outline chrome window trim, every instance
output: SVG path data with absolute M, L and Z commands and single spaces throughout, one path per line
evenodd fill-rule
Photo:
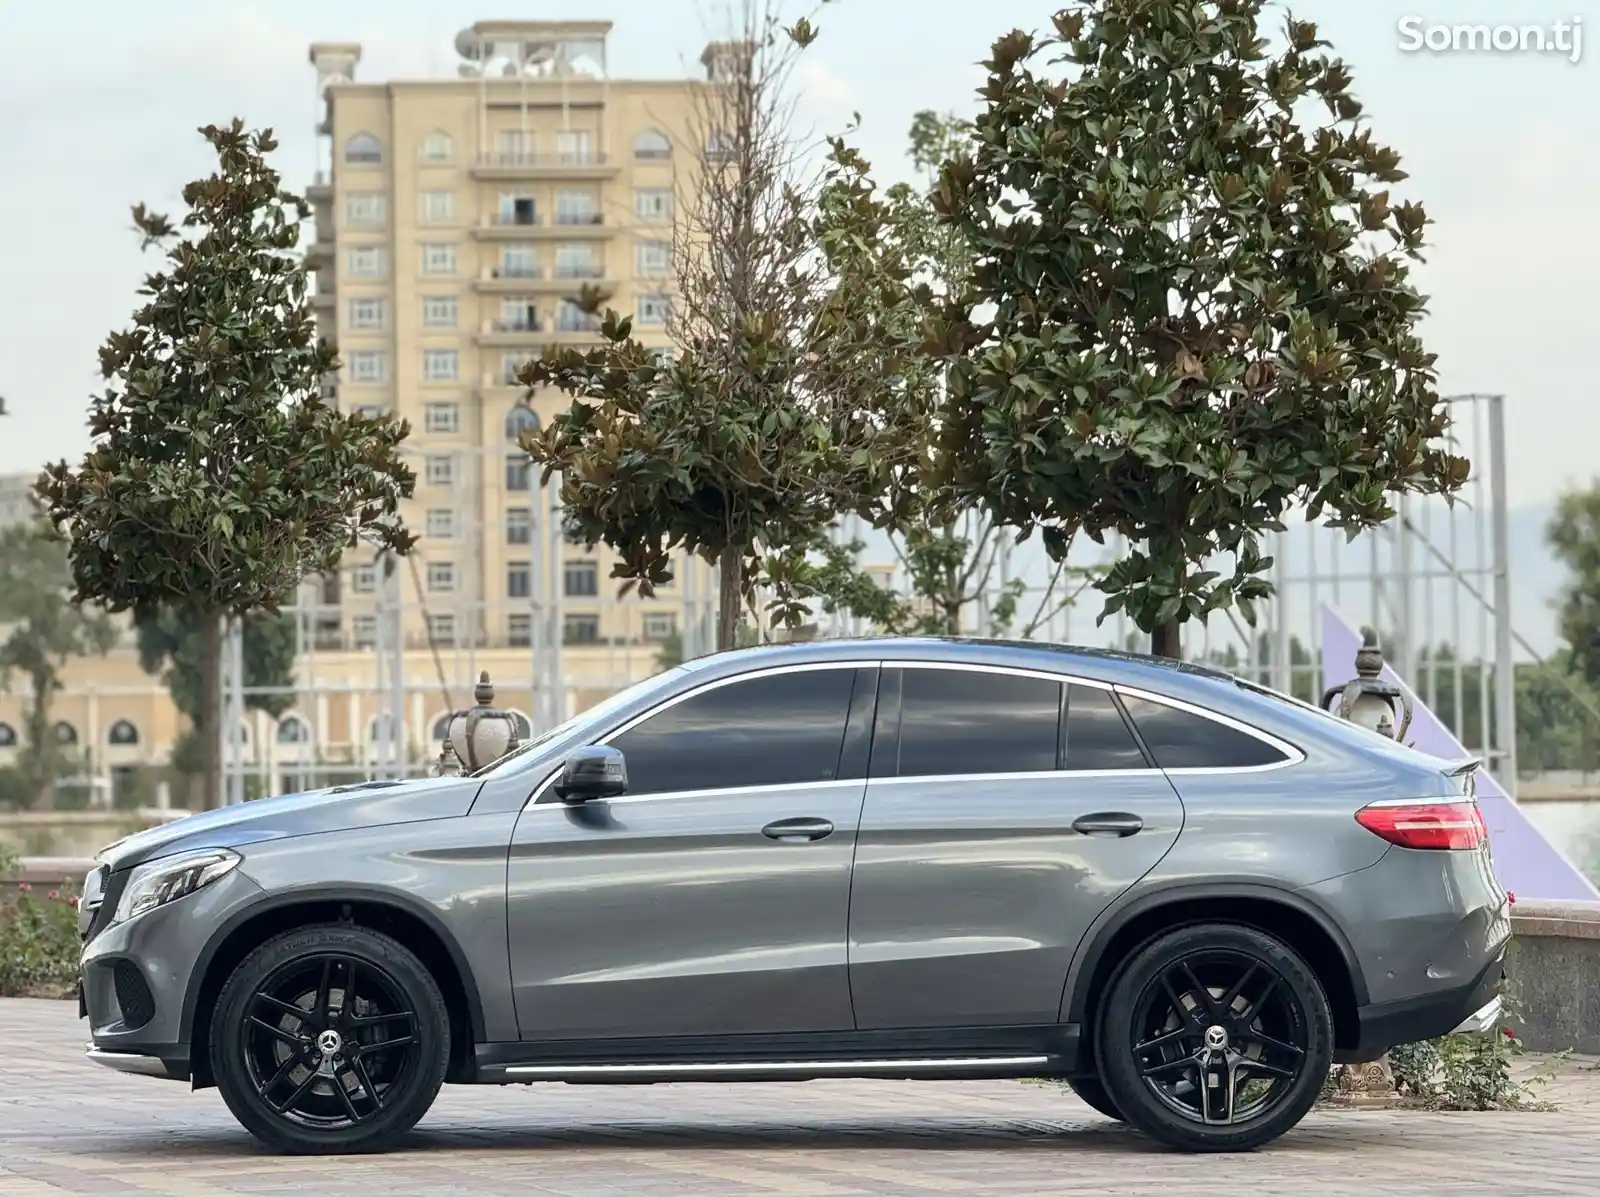
M 1118 684 L 1113 688 L 1118 694 L 1151 702 L 1201 717 L 1252 737 L 1284 754 L 1284 760 L 1261 765 L 1245 766 L 1183 767 L 1162 770 L 1169 776 L 1200 776 L 1248 774 L 1269 772 L 1302 763 L 1307 755 L 1295 745 L 1234 718 L 1185 701 L 1134 687 Z
M 1079 770 L 1061 769 L 983 773 L 900 776 L 869 779 L 873 787 L 919 783 L 937 783 L 1005 781 L 1020 781 L 1048 778 L 1060 780 L 1083 778 L 1156 777 L 1162 776 L 1163 770 L 1146 766 L 1135 769 L 1105 769 Z

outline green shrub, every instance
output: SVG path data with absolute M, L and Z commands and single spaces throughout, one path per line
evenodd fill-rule
M 1501 992 L 1506 1012 L 1504 1022 L 1484 1033 L 1447 1035 L 1438 1039 L 1396 1047 L 1388 1055 L 1399 1094 L 1432 1109 L 1461 1111 L 1477 1111 L 1533 1108 L 1540 1105 L 1534 1094 L 1534 1083 L 1512 1076 L 1512 1063 L 1526 1051 L 1514 1028 L 1521 1020 L 1512 984 L 1508 981 Z
M 32 996 L 39 997 L 66 997 L 77 978 L 81 948 L 77 925 L 76 896 L 53 889 L 40 895 L 27 882 L 18 882 L 15 903 L 0 910 L 0 997 Z M 0 878 L 14 875 L 15 859 L 0 846 Z

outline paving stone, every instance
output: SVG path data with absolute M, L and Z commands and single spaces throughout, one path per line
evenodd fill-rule
M 1529 1197 L 1600 1193 L 1600 1075 L 1591 1061 L 1569 1061 L 1548 1091 L 1557 1112 L 1470 1114 L 1320 1110 L 1280 1142 L 1257 1153 L 1204 1161 L 1166 1151 L 1089 1110 L 1062 1088 L 1000 1081 L 932 1083 L 849 1081 L 748 1085 L 449 1087 L 400 1151 L 374 1158 L 284 1159 L 267 1154 L 234 1122 L 213 1090 L 194 1094 L 181 1084 L 115 1074 L 82 1060 L 84 1032 L 71 1003 L 0 1000 L 0 1197 L 59 1197 L 63 1194 L 159 1194 L 183 1197 L 375 1192 L 391 1197 L 449 1194 L 584 1197 L 809 1197 L 1074 1194 L 1327 1197 L 1374 1190 L 1398 1197 Z

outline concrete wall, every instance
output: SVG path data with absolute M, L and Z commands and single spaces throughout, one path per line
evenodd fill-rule
M 1569 1049 L 1582 1054 L 1600 1054 L 1600 902 L 1517 901 L 1513 911 L 1514 939 L 1507 966 L 1524 1025 L 1516 1029 L 1529 1049 L 1537 1051 L 1559 1051 Z

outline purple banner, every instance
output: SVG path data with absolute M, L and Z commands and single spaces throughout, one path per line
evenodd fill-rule
M 1481 809 L 1489 829 L 1495 868 L 1503 886 L 1521 898 L 1592 901 L 1600 900 L 1600 891 L 1537 829 L 1486 768 L 1478 772 L 1477 791 Z M 1322 669 L 1325 688 L 1356 677 L 1355 658 L 1362 636 L 1330 606 L 1322 606 Z M 1410 686 L 1386 664 L 1381 677 L 1404 688 L 1413 701 L 1413 720 L 1405 739 L 1420 751 L 1449 760 L 1473 756 L 1411 690 Z

